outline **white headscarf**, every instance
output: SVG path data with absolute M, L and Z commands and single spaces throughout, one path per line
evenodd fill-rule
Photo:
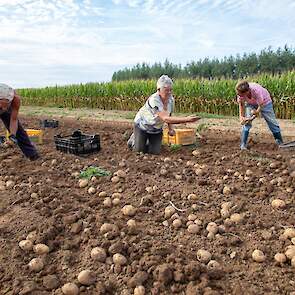
M 171 86 L 173 85 L 173 82 L 170 77 L 166 75 L 163 75 L 158 79 L 157 84 L 157 89 L 160 89 L 164 87 Z
M 5 99 L 9 101 L 10 102 L 12 102 L 15 92 L 14 94 L 14 89 L 5 84 L 1 83 L 0 84 L 0 100 L 3 99 Z

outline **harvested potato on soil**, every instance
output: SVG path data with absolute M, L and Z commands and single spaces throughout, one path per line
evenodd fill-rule
M 265 261 L 266 260 L 266 256 L 265 255 L 261 250 L 257 249 L 255 249 L 252 253 L 252 257 L 255 262 L 261 263 Z
M 73 283 L 66 283 L 66 284 L 62 286 L 62 291 L 64 295 L 78 295 L 79 293 L 79 289 L 77 285 Z

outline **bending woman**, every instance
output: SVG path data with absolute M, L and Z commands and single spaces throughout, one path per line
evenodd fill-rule
M 151 95 L 147 100 L 143 107 L 142 106 L 134 118 L 134 143 L 133 150 L 137 152 L 146 152 L 152 154 L 160 154 L 163 132 L 163 127 L 164 123 L 168 123 L 169 135 L 174 135 L 175 133 L 172 124 L 176 124 L 194 122 L 201 119 L 195 116 L 177 117 L 171 116 L 174 108 L 174 99 L 172 95 L 172 91 L 173 81 L 166 75 L 162 75 L 157 82 L 157 92 Z

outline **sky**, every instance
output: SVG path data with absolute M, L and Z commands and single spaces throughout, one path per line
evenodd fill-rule
M 185 66 L 189 62 L 205 58 L 221 58 L 225 56 L 254 52 L 258 53 L 269 46 L 276 49 L 285 45 L 294 48 L 295 40 L 295 0 L 107 0 L 0 0 L 0 83 L 6 83 L 15 88 L 38 87 L 94 82 L 109 82 L 115 71 L 144 62 L 151 63 L 168 61 Z

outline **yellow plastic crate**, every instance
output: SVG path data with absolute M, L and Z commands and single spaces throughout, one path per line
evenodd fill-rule
M 44 143 L 43 142 L 43 132 L 42 130 L 34 129 L 25 129 L 25 130 L 29 137 L 31 141 L 36 142 L 40 144 Z M 10 134 L 9 131 L 6 131 L 6 136 L 7 140 Z
M 163 132 L 162 144 L 171 144 L 188 145 L 196 143 L 196 134 L 194 129 L 175 129 L 175 135 L 173 136 L 169 136 L 168 133 L 168 129 L 164 129 Z

